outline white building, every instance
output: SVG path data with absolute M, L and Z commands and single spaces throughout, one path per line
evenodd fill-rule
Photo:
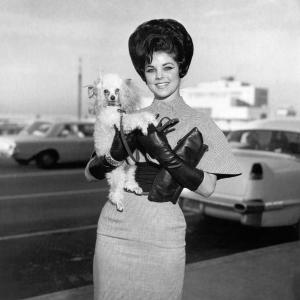
M 268 104 L 268 90 L 264 88 L 258 88 L 248 83 L 234 80 L 231 76 L 218 81 L 201 83 L 194 87 L 182 88 L 181 93 L 185 101 L 191 106 L 207 112 L 224 130 L 232 123 L 238 123 L 267 117 L 269 113 Z
M 278 108 L 276 112 L 276 116 L 281 117 L 293 117 L 297 115 L 297 114 L 296 110 L 292 107 L 280 107 L 282 108 Z

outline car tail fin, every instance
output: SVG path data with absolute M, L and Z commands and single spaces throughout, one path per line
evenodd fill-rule
M 252 166 L 250 174 L 250 179 L 255 180 L 259 180 L 263 179 L 263 168 L 261 164 L 259 163 L 254 163 Z

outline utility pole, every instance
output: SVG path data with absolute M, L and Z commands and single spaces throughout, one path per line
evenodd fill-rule
M 82 60 L 80 56 L 79 61 L 78 78 L 78 97 L 77 108 L 77 112 L 78 120 L 80 120 L 82 115 Z

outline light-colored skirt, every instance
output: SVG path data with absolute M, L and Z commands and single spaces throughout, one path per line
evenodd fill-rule
M 186 223 L 180 207 L 169 202 L 163 203 L 150 202 L 146 196 L 136 196 L 128 193 L 124 202 L 125 206 L 123 213 L 118 212 L 115 206 L 108 201 L 103 208 L 99 219 L 94 259 L 94 300 L 137 300 L 141 299 L 150 300 L 180 300 L 182 296 L 185 264 L 185 239 Z

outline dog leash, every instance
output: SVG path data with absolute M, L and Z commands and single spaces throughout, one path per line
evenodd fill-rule
M 139 159 L 139 153 L 137 150 L 136 155 L 136 159 L 134 156 L 126 140 L 123 127 L 123 114 L 127 112 L 123 111 L 125 110 L 119 109 L 120 113 L 120 131 L 121 139 L 126 150 L 132 160 L 136 163 L 138 163 Z

